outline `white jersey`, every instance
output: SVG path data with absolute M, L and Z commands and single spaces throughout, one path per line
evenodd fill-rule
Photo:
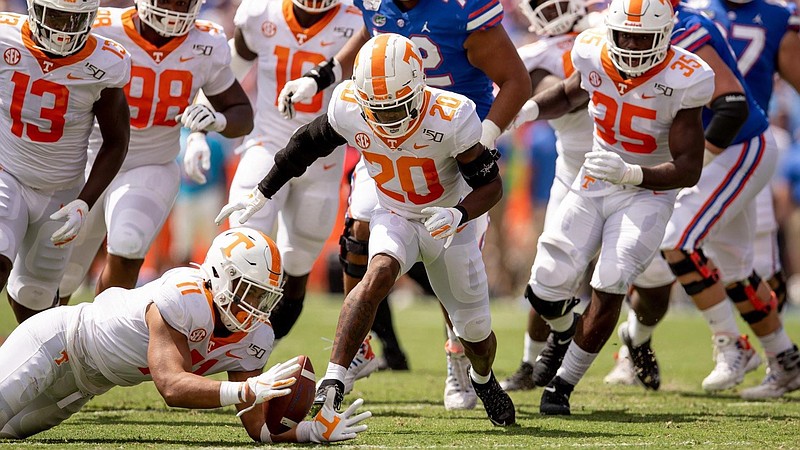
M 518 49 L 518 53 L 529 72 L 540 69 L 562 79 L 566 79 L 573 73 L 574 69 L 570 55 L 577 33 L 569 33 L 557 36 L 545 37 L 538 41 L 524 46 Z M 548 121 L 555 131 L 557 139 L 557 150 L 560 156 L 565 159 L 568 167 L 573 168 L 575 174 L 584 162 L 584 154 L 592 149 L 593 129 L 593 123 L 586 108 L 582 109 Z M 571 180 L 561 180 L 569 184 Z
M 274 335 L 270 325 L 264 324 L 249 333 L 238 332 L 226 337 L 214 336 L 214 318 L 217 313 L 213 305 L 212 295 L 203 285 L 202 271 L 195 268 L 178 268 L 166 272 L 162 277 L 139 288 L 131 290 L 112 288 L 99 295 L 93 303 L 84 305 L 72 328 L 74 332 L 68 355 L 77 357 L 87 376 L 82 381 L 90 391 L 96 386 L 103 387 L 105 379 L 115 385 L 128 386 L 152 379 L 148 368 L 147 353 L 149 334 L 145 318 L 147 307 L 152 303 L 158 308 L 164 321 L 187 338 L 192 361 L 192 372 L 199 375 L 218 373 L 225 371 L 251 371 L 263 368 L 272 350 Z M 91 375 L 98 374 L 102 376 L 99 380 Z
M 348 80 L 337 87 L 328 109 L 328 120 L 335 130 L 363 155 L 368 173 L 376 182 L 379 206 L 409 219 L 427 218 L 420 211 L 427 206 L 453 207 L 471 190 L 459 171 L 455 157 L 478 143 L 481 135 L 481 122 L 475 110 L 475 104 L 465 96 L 426 86 L 418 120 L 406 134 L 398 138 L 388 139 L 375 134 L 361 115 L 361 109 L 355 100 L 353 82 Z
M 129 149 L 121 171 L 144 165 L 161 165 L 175 160 L 180 150 L 180 125 L 174 120 L 193 100 L 201 87 L 207 96 L 217 95 L 228 89 L 236 80 L 229 66 L 231 58 L 226 36 L 222 27 L 211 22 L 198 20 L 193 28 L 184 36 L 175 37 L 162 47 L 157 47 L 141 37 L 134 24 L 134 19 L 138 13 L 135 8 L 100 8 L 94 25 L 95 29 L 122 44 L 129 51 L 132 61 L 131 79 L 124 89 L 130 109 L 131 125 Z M 97 125 L 90 138 L 90 159 L 93 160 L 103 141 Z
M 90 34 L 83 48 L 75 54 L 60 58 L 51 58 L 36 46 L 33 40 L 26 16 L 2 12 L 0 16 L 0 48 L 4 61 L 0 68 L 0 167 L 28 186 L 45 191 L 56 191 L 81 185 L 84 181 L 84 171 L 87 159 L 87 146 L 94 119 L 93 107 L 104 88 L 121 88 L 128 82 L 130 75 L 130 57 L 118 43 L 95 34 Z
M 709 102 L 714 90 L 714 72 L 700 57 L 672 45 L 663 62 L 638 77 L 623 79 L 611 61 L 607 48 L 605 30 L 591 29 L 580 34 L 576 39 L 571 55 L 574 68 L 581 73 L 581 87 L 590 94 L 589 112 L 595 123 L 595 145 L 603 150 L 618 153 L 627 163 L 645 166 L 652 166 L 673 160 L 669 148 L 669 133 L 674 118 L 680 110 L 701 107 Z M 576 181 L 576 186 L 584 190 L 598 192 L 609 188 L 608 184 L 581 176 Z
M 342 2 L 327 12 L 321 20 L 309 28 L 303 28 L 297 21 L 294 15 L 291 0 L 243 0 L 236 13 L 234 23 L 241 31 L 249 49 L 258 54 L 257 65 L 257 79 L 258 93 L 253 133 L 249 134 L 272 154 L 284 147 L 295 130 L 310 121 L 323 112 L 331 97 L 331 88 L 316 94 L 309 102 L 294 104 L 296 115 L 292 120 L 286 120 L 277 112 L 277 96 L 287 82 L 300 77 L 316 65 L 331 58 L 341 49 L 351 36 L 363 27 L 363 20 L 360 11 L 347 0 Z

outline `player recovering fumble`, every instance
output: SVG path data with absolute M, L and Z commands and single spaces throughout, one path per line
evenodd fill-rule
M 330 400 L 314 420 L 301 422 L 294 428 L 278 435 L 270 435 L 262 409 L 253 406 L 290 393 L 289 387 L 297 381 L 290 375 L 300 367 L 295 358 L 261 373 L 273 347 L 274 334 L 268 320 L 270 311 L 282 295 L 283 272 L 279 253 L 274 242 L 256 230 L 242 227 L 224 232 L 214 239 L 202 266 L 177 268 L 167 272 L 160 278 L 137 289 L 110 288 L 99 295 L 94 302 L 46 310 L 27 320 L 14 331 L 0 348 L 0 437 L 21 439 L 54 427 L 81 409 L 92 397 L 106 392 L 114 386 L 132 386 L 151 379 L 169 406 L 200 409 L 236 405 L 243 425 L 253 440 L 264 442 L 328 442 L 352 439 L 367 428 L 361 422 L 372 415 L 369 411 L 354 415 L 361 402 L 357 401 L 344 413 L 336 413 Z M 229 381 L 216 381 L 201 376 L 227 371 Z
M 359 149 L 367 163 L 369 173 L 378 186 L 379 207 L 372 216 L 369 246 L 370 260 L 365 277 L 346 297 L 339 319 L 330 364 L 317 392 L 316 404 L 324 402 L 329 394 L 327 387 L 336 386 L 336 407 L 342 402 L 346 370 L 371 326 L 376 309 L 398 277 L 420 259 L 425 264 L 433 289 L 445 308 L 472 364 L 470 380 L 492 423 L 502 426 L 515 424 L 514 404 L 491 373 L 497 343 L 491 328 L 487 277 L 476 237 L 477 226 L 474 220 L 488 211 L 502 196 L 502 185 L 494 155 L 480 143 L 481 124 L 472 101 L 463 96 L 425 86 L 420 51 L 411 40 L 388 32 L 372 38 L 361 49 L 355 63 L 353 80 L 337 86 L 327 112 L 298 130 L 284 149 L 277 153 L 274 167 L 250 195 L 224 207 L 217 219 L 218 223 L 234 211 L 244 210 L 239 220 L 244 222 L 293 177 L 300 176 L 313 161 L 346 142 Z

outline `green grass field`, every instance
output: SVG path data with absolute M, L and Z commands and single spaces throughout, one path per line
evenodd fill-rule
M 357 383 L 350 400 L 360 395 L 374 415 L 368 422 L 370 429 L 351 445 L 366 448 L 613 447 L 800 448 L 800 394 L 796 393 L 783 400 L 770 402 L 744 402 L 733 392 L 709 396 L 700 389 L 700 382 L 712 367 L 709 332 L 698 314 L 691 312 L 671 313 L 657 332 L 654 343 L 662 366 L 662 388 L 658 393 L 646 392 L 640 387 L 609 387 L 601 381 L 612 365 L 612 355 L 618 346 L 614 336 L 571 398 L 573 416 L 565 418 L 541 417 L 538 412 L 541 390 L 513 393 L 519 426 L 506 429 L 492 427 L 480 405 L 474 411 L 448 412 L 441 406 L 445 368 L 442 325 L 438 308 L 433 302 L 420 301 L 404 310 L 395 310 L 395 319 L 402 343 L 409 354 L 412 371 L 403 373 L 379 372 Z M 117 388 L 89 403 L 85 409 L 60 426 L 22 442 L 0 441 L 0 448 L 221 448 L 253 446 L 231 408 L 199 411 L 168 409 L 151 383 L 130 388 Z M 339 297 L 314 296 L 307 300 L 305 312 L 289 337 L 282 342 L 270 359 L 270 365 L 300 353 L 310 355 L 318 374 L 325 371 L 331 338 L 338 316 Z M 494 306 L 494 327 L 499 344 L 494 370 L 502 379 L 518 367 L 526 312 L 515 302 L 503 302 Z M 0 333 L 8 334 L 14 322 L 4 301 L 0 319 Z M 793 340 L 800 341 L 800 317 L 795 315 L 786 320 Z M 746 378 L 744 386 L 757 385 L 764 373 L 763 367 Z

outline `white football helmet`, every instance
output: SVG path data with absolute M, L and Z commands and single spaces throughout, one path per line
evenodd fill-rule
M 519 4 L 520 11 L 526 16 L 530 23 L 529 31 L 535 33 L 540 36 L 551 36 L 560 35 L 571 31 L 578 19 L 586 14 L 585 4 L 584 0 L 546 0 L 536 7 L 537 0 L 522 0 Z
M 292 3 L 299 8 L 305 11 L 312 13 L 319 13 L 327 11 L 339 4 L 339 0 L 292 0 Z
M 100 0 L 28 0 L 28 21 L 31 32 L 37 45 L 42 49 L 49 53 L 60 56 L 65 56 L 75 53 L 82 48 L 88 37 L 98 9 L 100 5 Z
M 418 48 L 411 40 L 397 34 L 387 33 L 373 37 L 360 49 L 355 62 L 353 77 L 355 88 L 355 97 L 362 110 L 362 115 L 376 134 L 389 138 L 401 136 L 408 132 L 419 117 L 424 97 L 425 78 L 422 66 L 422 57 Z
M 671 2 L 662 0 L 612 0 L 607 12 L 605 23 L 607 28 L 608 51 L 615 67 L 629 76 L 635 77 L 640 75 L 663 61 L 670 46 L 670 38 L 674 23 Z M 622 33 L 645 35 L 652 35 L 652 43 L 648 49 L 632 49 L 620 47 L 619 36 Z
M 271 310 L 283 296 L 283 272 L 279 250 L 273 240 L 257 230 L 245 227 L 240 227 L 225 231 L 214 239 L 201 268 L 210 282 L 212 294 L 223 324 L 232 332 L 240 331 L 249 332 L 268 320 Z M 234 306 L 238 308 L 237 312 L 233 311 Z
M 157 6 L 158 0 L 135 0 L 138 13 L 140 20 L 152 28 L 159 34 L 166 37 L 182 36 L 188 33 L 194 25 L 195 21 L 199 14 L 201 6 L 206 0 L 189 0 L 189 7 L 187 12 L 180 12 L 170 9 Z

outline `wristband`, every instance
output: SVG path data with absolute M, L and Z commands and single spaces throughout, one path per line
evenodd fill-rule
M 460 221 L 458 225 L 460 226 L 470 220 L 469 216 L 466 209 L 461 205 L 459 204 L 454 207 L 454 209 L 456 209 L 462 213 L 462 216 Z
M 341 64 L 333 57 L 327 61 L 324 61 L 307 72 L 302 76 L 312 78 L 317 84 L 317 92 L 319 92 L 341 80 L 342 76 L 342 71 Z
M 260 434 L 260 442 L 265 443 L 272 443 L 271 436 L 271 434 L 266 424 L 265 422 L 261 429 Z
M 222 132 L 226 128 L 227 124 L 227 119 L 225 115 L 219 112 L 214 113 L 215 118 L 215 122 L 208 128 L 212 131 L 218 132 Z
M 220 385 L 220 406 L 226 406 L 233 405 L 245 402 L 244 393 L 244 382 L 233 382 L 223 381 Z

